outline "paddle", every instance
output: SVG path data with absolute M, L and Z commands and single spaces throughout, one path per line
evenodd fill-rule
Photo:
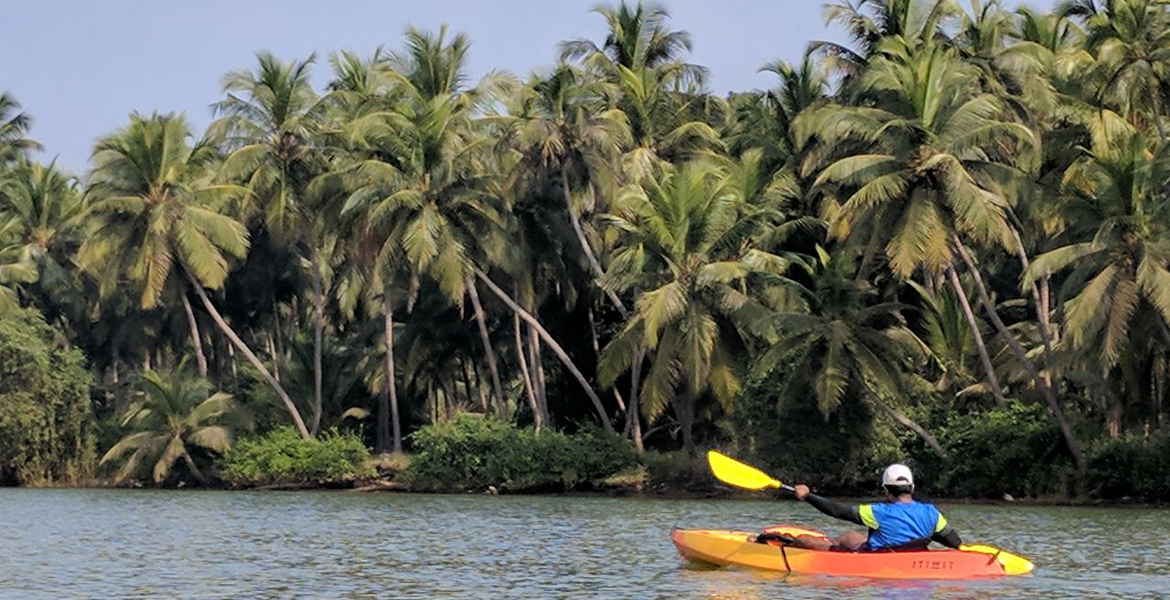
M 794 491 L 793 487 L 785 484 L 756 468 L 736 460 L 712 449 L 706 454 L 710 468 L 715 477 L 726 484 L 750 490 L 779 489 Z M 960 550 L 991 555 L 1001 563 L 1006 574 L 1029 574 L 1034 568 L 1033 563 L 1027 559 L 995 547 L 981 544 L 961 545 Z

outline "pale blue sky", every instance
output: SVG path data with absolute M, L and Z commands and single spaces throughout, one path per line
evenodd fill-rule
M 344 48 L 368 56 L 379 44 L 397 50 L 406 25 L 436 30 L 443 22 L 471 37 L 470 71 L 475 79 L 494 68 L 522 75 L 555 62 L 557 42 L 578 36 L 600 41 L 605 28 L 601 17 L 589 12 L 598 0 L 244 0 L 0 0 L 0 88 L 10 91 L 34 118 L 32 137 L 47 146 L 42 160 L 59 155 L 59 165 L 76 172 L 85 168 L 94 139 L 123 125 L 130 111 L 183 111 L 198 131 L 212 119 L 209 106 L 220 98 L 220 77 L 228 70 L 253 66 L 255 51 L 268 50 L 287 60 L 318 53 L 315 80 L 319 87 L 329 78 L 328 54 Z M 822 0 L 668 0 L 675 27 L 691 31 L 694 43 L 693 61 L 711 68 L 710 89 L 719 92 L 772 86 L 773 77 L 755 72 L 761 64 L 776 58 L 797 60 L 810 39 L 840 39 L 840 32 L 827 30 L 822 20 Z

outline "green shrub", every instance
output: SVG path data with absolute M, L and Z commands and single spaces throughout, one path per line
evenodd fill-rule
M 1017 496 L 1065 495 L 1075 469 L 1058 430 L 1046 413 L 1045 408 L 1037 404 L 1015 403 L 1005 409 L 993 410 L 974 415 L 955 415 L 939 436 L 948 452 L 948 460 L 942 464 L 937 482 L 930 482 L 927 488 L 949 496 L 978 497 L 1001 497 L 1005 492 Z
M 417 487 L 429 489 L 483 489 L 491 485 L 511 491 L 554 489 L 572 489 L 587 486 L 637 464 L 637 457 L 630 444 L 616 436 L 588 430 L 572 435 L 549 431 L 537 435 L 532 429 L 521 429 L 493 418 L 463 413 L 450 421 L 428 425 L 413 434 L 414 456 L 404 478 Z
M 1088 479 L 1089 492 L 1094 496 L 1111 499 L 1124 497 L 1139 498 L 1151 501 L 1170 501 L 1170 435 L 1161 435 L 1151 438 L 1128 436 L 1106 441 L 1094 447 L 1089 458 Z
M 82 483 L 92 474 L 94 455 L 89 393 L 91 378 L 81 353 L 60 343 L 61 334 L 45 323 L 40 313 L 32 309 L 16 309 L 0 313 L 0 484 L 10 483 L 32 485 L 52 483 Z
M 371 454 L 356 434 L 330 432 L 315 440 L 304 440 L 291 426 L 278 428 L 261 437 L 240 440 L 224 455 L 222 463 L 222 477 L 234 485 L 245 487 L 280 484 L 303 483 L 334 483 L 372 475 L 372 468 L 367 464 Z

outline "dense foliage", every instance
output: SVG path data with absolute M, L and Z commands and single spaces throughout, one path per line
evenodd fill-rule
M 52 482 L 73 483 L 84 481 L 91 473 L 94 451 L 89 391 L 90 379 L 84 365 L 84 358 L 78 350 L 63 347 L 62 333 L 50 327 L 34 310 L 20 309 L 0 314 L 0 483 L 32 485 Z
M 137 371 L 168 370 L 189 358 L 201 377 L 255 416 L 261 431 L 285 424 L 306 441 L 332 426 L 353 428 L 377 451 L 436 451 L 474 422 L 452 418 L 467 411 L 495 416 L 474 426 L 517 456 L 481 473 L 479 447 L 430 476 L 461 485 L 586 481 L 590 458 L 570 447 L 575 464 L 532 465 L 535 480 L 524 482 L 518 464 L 546 459 L 531 449 L 568 440 L 555 432 L 594 427 L 626 438 L 640 452 L 723 446 L 829 488 L 863 490 L 889 459 L 912 460 L 941 493 L 1043 495 L 1076 492 L 1165 498 L 1166 488 L 1141 474 L 1165 464 L 1170 340 L 1170 6 L 1158 0 L 1066 0 L 1049 13 L 992 0 L 834 0 L 824 10 L 850 43 L 813 42 L 799 64 L 769 63 L 776 87 L 718 96 L 705 88 L 706 68 L 687 62 L 691 41 L 658 5 L 622 4 L 596 9 L 609 29 L 603 40 L 565 40 L 560 62 L 523 79 L 499 71 L 471 83 L 466 36 L 409 28 L 396 51 L 331 56 L 329 85 L 313 88 L 314 58 L 287 60 L 260 53 L 254 66 L 227 73 L 209 130 L 194 133 L 180 114 L 139 115 L 97 142 L 89 171 L 76 178 L 31 161 L 30 119 L 7 93 L 0 98 L 0 310 L 35 307 L 90 359 L 104 414 L 125 415 Z M 220 450 L 188 453 L 192 477 Z
M 372 469 L 367 463 L 370 457 L 368 449 L 359 437 L 349 433 L 326 432 L 317 440 L 303 440 L 293 428 L 285 426 L 275 429 L 260 437 L 244 438 L 235 443 L 223 456 L 221 474 L 224 480 L 234 485 L 250 487 L 270 485 L 303 483 L 326 484 L 348 481 L 373 475 Z
M 452 420 L 423 427 L 413 435 L 415 454 L 405 474 L 410 484 L 423 488 L 454 490 L 468 489 L 480 491 L 490 486 L 509 491 L 569 490 L 593 484 L 637 465 L 639 461 L 632 447 L 617 436 L 587 429 L 571 435 L 555 432 L 536 433 L 533 429 L 521 429 L 490 417 L 482 418 L 472 415 L 461 415 Z

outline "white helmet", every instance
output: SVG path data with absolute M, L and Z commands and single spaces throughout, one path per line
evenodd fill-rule
M 882 478 L 882 485 L 909 485 L 912 489 L 914 485 L 913 476 L 911 470 L 906 465 L 900 464 L 891 464 L 884 472 Z

